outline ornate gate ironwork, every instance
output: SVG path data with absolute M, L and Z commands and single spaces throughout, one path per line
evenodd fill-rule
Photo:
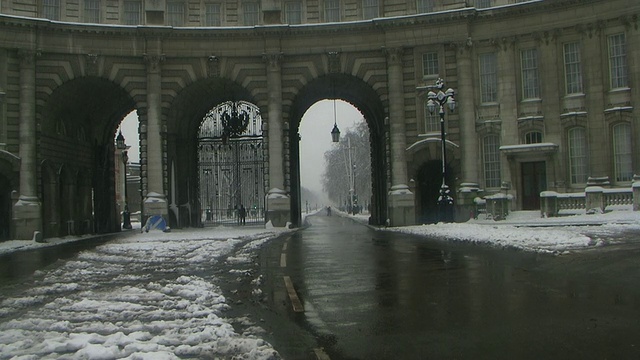
M 244 206 L 246 210 L 246 223 L 262 224 L 265 220 L 264 205 L 265 200 L 264 165 L 264 144 L 262 132 L 262 120 L 257 107 L 247 102 L 226 102 L 211 110 L 205 115 L 199 131 L 198 155 L 199 159 L 200 197 L 202 220 L 204 224 L 219 224 L 232 225 L 239 224 L 240 207 Z

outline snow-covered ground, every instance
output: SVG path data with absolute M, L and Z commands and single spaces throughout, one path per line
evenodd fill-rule
M 565 253 L 571 250 L 588 248 L 602 245 L 607 237 L 627 231 L 640 230 L 640 212 L 634 212 L 627 206 L 619 209 L 601 214 L 589 214 L 579 213 L 550 218 L 542 218 L 539 211 L 518 211 L 510 213 L 507 219 L 499 221 L 488 219 L 471 220 L 465 223 L 443 223 L 389 228 L 385 230 L 408 233 L 451 241 L 460 241 L 476 243 L 482 243 L 495 246 L 516 248 L 529 251 L 556 253 Z M 366 221 L 367 215 L 356 215 L 359 221 Z
M 253 250 L 286 230 L 247 228 L 209 228 L 185 231 L 136 233 L 83 252 L 61 266 L 39 271 L 25 284 L 6 286 L 0 293 L 0 359 L 150 359 L 157 360 L 187 358 L 228 359 L 280 359 L 278 353 L 262 337 L 258 319 L 241 318 L 231 319 L 225 317 L 225 312 L 229 307 L 216 282 L 212 269 L 223 260 L 235 265 L 252 261 Z M 234 332 L 233 322 L 241 322 L 250 329 L 241 334 Z
M 255 249 L 289 229 L 229 228 L 212 228 L 142 233 L 136 231 L 89 251 L 84 251 L 61 266 L 39 271 L 25 284 L 12 285 L 0 291 L 0 359 L 175 359 L 182 358 L 239 359 L 280 359 L 278 353 L 263 339 L 259 319 L 225 317 L 225 311 L 230 307 L 217 284 L 217 279 L 210 270 L 224 260 L 233 267 L 251 261 Z M 503 247 L 514 247 L 529 251 L 563 253 L 573 249 L 596 247 L 606 236 L 629 230 L 640 230 L 640 212 L 622 210 L 597 215 L 577 215 L 543 219 L 538 212 L 513 212 L 505 221 L 475 220 L 466 223 L 422 225 L 387 229 L 451 241 L 477 242 Z M 69 241 L 78 241 L 78 236 L 62 239 L 51 239 L 43 245 L 29 241 L 11 241 L 0 243 L 0 254 L 18 250 L 50 246 Z M 235 332 L 233 325 L 240 322 L 249 329 L 241 334 Z M 369 216 L 361 215 L 354 218 L 363 222 Z

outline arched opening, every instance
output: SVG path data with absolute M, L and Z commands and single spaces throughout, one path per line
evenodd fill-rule
M 56 88 L 44 102 L 37 114 L 42 114 L 39 120 L 41 127 L 39 143 L 42 181 L 41 186 L 42 212 L 44 232 L 45 237 L 115 232 L 120 230 L 119 212 L 116 200 L 114 167 L 116 130 L 124 118 L 135 106 L 135 101 L 126 91 L 116 84 L 105 79 L 94 77 L 84 77 L 71 80 Z
M 312 105 L 305 113 L 299 126 L 300 142 L 300 176 L 302 212 L 312 212 L 324 206 L 332 206 L 346 212 L 362 214 L 368 214 L 368 206 L 371 196 L 371 181 L 369 131 L 362 114 L 352 105 L 341 100 L 322 100 Z M 332 142 L 330 131 L 335 123 L 341 132 L 339 144 Z
M 203 122 L 210 111 L 227 102 L 257 104 L 247 89 L 227 79 L 212 77 L 191 83 L 178 94 L 168 109 L 167 118 L 167 154 L 168 178 L 169 226 L 176 228 L 194 226 L 204 226 L 206 218 L 206 213 L 202 213 L 203 208 L 206 212 L 206 205 L 202 203 L 206 197 L 207 181 L 203 174 L 204 168 L 199 167 L 199 136 Z M 213 189 L 211 186 L 209 196 Z
M 300 175 L 300 144 L 299 129 L 303 116 L 312 105 L 321 100 L 328 99 L 339 99 L 351 105 L 361 113 L 367 124 L 369 129 L 371 163 L 371 186 L 370 213 L 369 224 L 384 224 L 387 216 L 386 203 L 387 182 L 388 182 L 386 171 L 387 163 L 385 155 L 386 151 L 386 144 L 384 120 L 385 116 L 384 107 L 378 94 L 367 84 L 360 79 L 347 74 L 330 74 L 316 79 L 307 84 L 298 94 L 294 100 L 290 112 L 290 126 L 289 151 L 291 158 L 289 171 L 291 178 L 291 197 L 292 223 L 298 227 L 301 221 L 302 201 Z M 329 137 L 333 123 L 326 127 L 326 132 L 315 135 Z M 333 121 L 332 117 L 327 114 L 325 116 Z
M 201 220 L 205 225 L 230 225 L 261 224 L 265 222 L 264 142 L 262 117 L 256 105 L 244 101 L 227 101 L 208 111 L 203 120 L 198 133 L 198 157 L 199 197 Z

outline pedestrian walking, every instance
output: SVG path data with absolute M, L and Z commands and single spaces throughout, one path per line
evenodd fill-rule
M 245 225 L 246 215 L 246 210 L 243 204 L 240 205 L 239 214 L 239 221 L 240 225 Z

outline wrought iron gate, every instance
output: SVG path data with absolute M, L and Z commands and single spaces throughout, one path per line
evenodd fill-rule
M 202 222 L 206 224 L 215 224 L 234 225 L 240 223 L 240 208 L 244 206 L 246 214 L 246 223 L 262 224 L 265 220 L 264 208 L 265 194 L 264 171 L 264 143 L 262 133 L 262 121 L 256 106 L 246 102 L 225 102 L 207 113 L 200 128 L 198 150 L 199 154 L 200 198 Z

